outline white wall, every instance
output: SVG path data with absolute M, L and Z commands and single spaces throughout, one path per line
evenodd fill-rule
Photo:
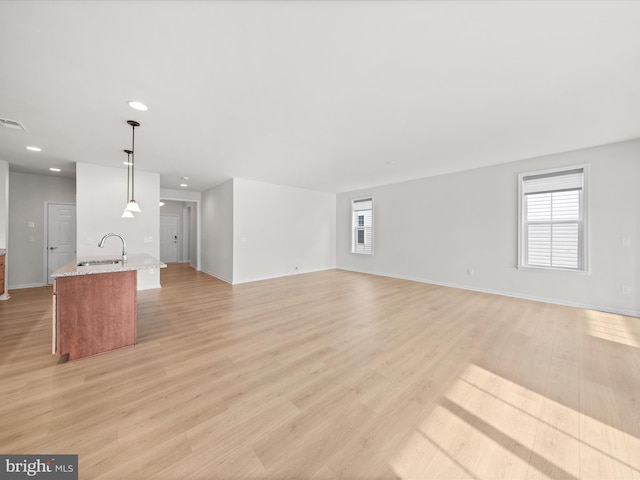
M 46 246 L 45 242 L 46 232 L 46 202 L 76 204 L 75 185 L 75 180 L 48 175 L 41 175 L 10 172 L 9 177 L 9 231 L 7 252 L 8 256 L 8 284 L 10 289 L 25 288 L 46 285 Z
M 621 143 L 525 160 L 453 174 L 339 194 L 337 201 L 337 267 L 440 284 L 575 305 L 640 316 L 639 274 L 640 268 L 639 236 L 640 204 L 640 140 Z M 577 164 L 590 164 L 589 273 L 517 269 L 518 215 L 518 173 Z M 351 198 L 374 195 L 375 256 L 351 254 Z M 621 237 L 631 237 L 631 247 L 622 247 Z M 622 294 L 621 285 L 631 285 L 632 294 Z M 467 275 L 467 268 L 473 268 L 474 276 Z
M 163 200 L 164 204 L 163 206 L 159 207 L 160 211 L 160 215 L 170 215 L 179 217 L 180 221 L 183 213 L 183 202 L 179 201 Z
M 202 193 L 201 234 L 201 269 L 205 272 L 229 283 L 233 283 L 233 218 L 234 200 L 233 196 L 234 186 L 233 180 L 230 180 Z
M 234 238 L 233 243 L 233 284 L 294 274 L 335 268 L 335 194 L 308 190 L 234 178 L 233 197 Z
M 189 223 L 190 233 L 189 259 L 191 267 L 200 270 L 200 262 L 201 246 L 200 235 L 201 229 L 200 216 L 201 212 L 200 203 L 191 202 L 189 205 L 189 211 L 190 219 Z
M 102 236 L 108 233 L 118 233 L 126 239 L 128 254 L 145 253 L 159 259 L 159 218 L 160 174 L 136 171 L 135 178 L 135 198 L 141 207 L 142 213 L 137 213 L 133 219 L 122 219 L 121 215 L 126 203 L 126 168 L 115 168 L 99 166 L 79 162 L 76 167 L 77 209 L 77 256 L 110 255 L 119 256 L 122 251 L 122 244 L 118 238 L 109 238 L 103 249 L 97 246 Z M 160 288 L 160 275 L 158 269 L 138 271 L 138 289 Z M 145 237 L 152 240 L 145 243 Z
M 0 160 L 0 249 L 7 249 L 8 242 L 9 220 L 9 166 L 8 162 Z M 8 257 L 5 257 L 5 270 L 3 290 L 5 293 L 0 296 L 0 300 L 6 300 L 8 297 L 7 292 L 9 284 L 6 271 L 8 262 Z
M 160 194 L 162 199 L 166 199 L 182 201 L 191 202 L 200 202 L 202 194 L 199 192 L 195 192 L 183 190 L 165 189 L 164 188 L 160 190 Z
M 8 162 L 0 160 L 0 249 L 6 249 L 8 244 L 9 216 L 9 180 L 10 182 L 9 166 Z

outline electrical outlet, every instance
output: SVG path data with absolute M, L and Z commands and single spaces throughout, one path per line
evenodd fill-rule
M 472 268 L 468 268 L 467 271 L 467 275 L 469 276 L 473 276 L 474 274 L 474 269 Z
M 631 238 L 629 237 L 622 237 L 621 242 L 622 246 L 627 247 L 631 246 Z
M 622 285 L 621 290 L 623 295 L 624 294 L 631 294 L 631 287 L 627 285 Z

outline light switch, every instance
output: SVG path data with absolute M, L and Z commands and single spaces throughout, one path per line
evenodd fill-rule
M 31 228 L 35 228 L 35 222 L 33 221 L 28 221 L 27 224 L 28 227 Z
M 629 237 L 622 237 L 621 241 L 622 245 L 622 246 L 627 247 L 631 246 L 631 238 Z

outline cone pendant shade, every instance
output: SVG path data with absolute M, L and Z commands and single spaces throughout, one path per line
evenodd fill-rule
M 138 204 L 135 200 L 130 200 L 127 204 L 125 208 L 125 211 L 137 213 L 138 213 L 142 212 Z

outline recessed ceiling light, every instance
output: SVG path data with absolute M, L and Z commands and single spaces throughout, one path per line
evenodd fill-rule
M 181 183 L 180 186 L 183 187 L 187 187 L 187 184 Z
M 139 101 L 131 101 L 127 104 L 132 108 L 142 111 L 147 111 L 148 109 L 148 107 L 146 105 Z
M 26 149 L 32 151 L 36 152 L 40 152 L 41 150 L 41 148 L 34 146 L 27 146 Z
M 165 205 L 165 202 L 160 201 L 159 204 L 160 208 L 161 207 Z
M 49 170 L 53 172 L 61 172 L 61 169 L 59 168 L 54 167 L 50 167 Z
M 189 177 L 184 176 L 183 175 L 182 180 L 188 180 L 191 178 Z

